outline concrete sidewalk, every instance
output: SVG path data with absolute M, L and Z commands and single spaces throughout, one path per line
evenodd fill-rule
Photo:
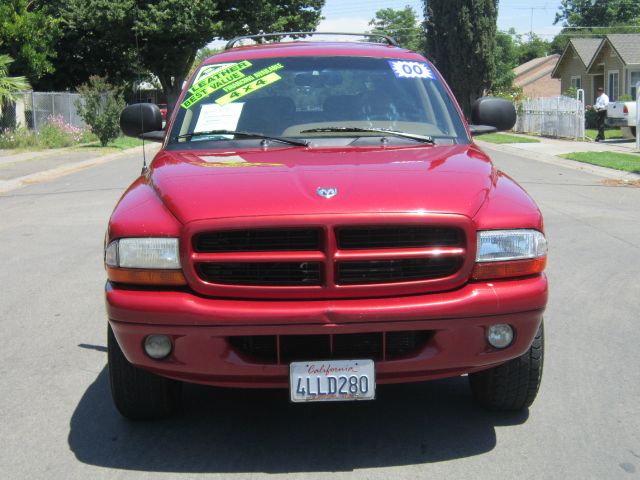
M 0 194 L 16 189 L 29 184 L 38 183 L 72 173 L 79 170 L 111 161 L 124 156 L 139 153 L 140 157 L 140 163 L 142 167 L 142 146 L 115 152 L 111 149 L 73 147 L 69 148 L 27 152 L 4 151 L 0 150 Z M 151 160 L 161 145 L 157 143 L 145 144 L 147 161 Z
M 562 139 L 555 139 L 542 137 L 522 135 L 509 133 L 510 135 L 536 139 L 540 143 L 521 143 L 499 144 L 482 141 L 482 136 L 474 138 L 475 142 L 484 149 L 491 149 L 561 166 L 584 171 L 608 178 L 634 182 L 640 180 L 640 174 L 622 171 L 561 158 L 560 155 L 577 152 L 611 152 L 631 154 L 639 154 L 635 149 L 635 140 L 622 139 L 608 140 L 604 142 L 577 141 Z

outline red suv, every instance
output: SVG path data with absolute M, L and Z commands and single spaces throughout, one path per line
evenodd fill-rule
M 161 140 L 162 147 L 149 168 L 125 192 L 110 218 L 105 247 L 109 373 L 113 399 L 121 414 L 132 419 L 155 418 L 170 414 L 178 407 L 182 382 L 241 388 L 284 388 L 293 402 L 374 400 L 377 385 L 468 375 L 472 393 L 482 406 L 497 410 L 524 409 L 532 403 L 540 385 L 543 356 L 543 313 L 547 301 L 546 248 L 542 216 L 536 204 L 516 182 L 495 168 L 470 135 L 511 128 L 516 118 L 512 103 L 487 97 L 473 104 L 473 125 L 468 126 L 449 88 L 433 65 L 421 55 L 398 47 L 383 36 L 384 43 L 296 41 L 234 48 L 233 40 L 225 51 L 205 60 L 186 85 L 164 134 L 157 105 L 133 104 L 121 114 L 121 127 L 126 134 Z

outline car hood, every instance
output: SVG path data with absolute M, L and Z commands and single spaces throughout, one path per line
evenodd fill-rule
M 485 200 L 494 179 L 493 166 L 487 156 L 474 145 L 421 146 L 363 148 L 311 148 L 293 147 L 260 149 L 192 151 L 162 150 L 155 158 L 149 174 L 153 186 L 164 203 L 182 223 L 205 219 L 250 216 L 368 213 L 454 213 L 473 217 Z M 331 199 L 318 195 L 319 188 L 335 188 L 338 192 Z

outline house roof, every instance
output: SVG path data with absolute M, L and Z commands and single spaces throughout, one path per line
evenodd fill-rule
M 520 65 L 513 69 L 513 73 L 517 76 L 529 71 L 541 65 L 547 61 L 550 57 L 539 57 L 534 59 Z M 551 56 L 559 57 L 560 55 L 556 54 Z
M 514 68 L 513 71 L 516 77 L 524 74 L 537 68 L 542 66 L 547 63 L 552 63 L 551 70 L 555 64 L 560 57 L 560 54 L 553 54 L 548 56 L 536 58 L 529 61 Z
M 586 69 L 588 68 L 604 40 L 601 36 L 597 38 L 571 38 L 567 44 L 562 54 L 558 60 L 552 74 L 552 78 L 559 78 L 558 69 L 563 61 L 567 52 L 570 48 L 574 50 L 582 62 Z
M 602 38 L 572 38 L 570 42 L 586 68 L 590 64 L 593 58 L 597 52 L 603 40 Z
M 608 34 L 606 37 L 625 64 L 640 64 L 640 34 Z
M 545 57 L 540 57 L 529 61 L 513 69 L 515 77 L 514 76 L 513 84 L 522 87 L 526 87 L 551 74 L 555 67 L 560 56 L 559 54 L 553 54 Z

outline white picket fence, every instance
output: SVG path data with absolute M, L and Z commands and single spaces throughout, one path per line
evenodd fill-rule
M 553 137 L 566 138 L 585 139 L 585 113 L 584 94 L 583 90 L 579 90 L 576 98 L 563 96 L 535 98 L 522 101 L 517 107 L 518 115 L 516 125 L 513 130 L 517 132 Z

